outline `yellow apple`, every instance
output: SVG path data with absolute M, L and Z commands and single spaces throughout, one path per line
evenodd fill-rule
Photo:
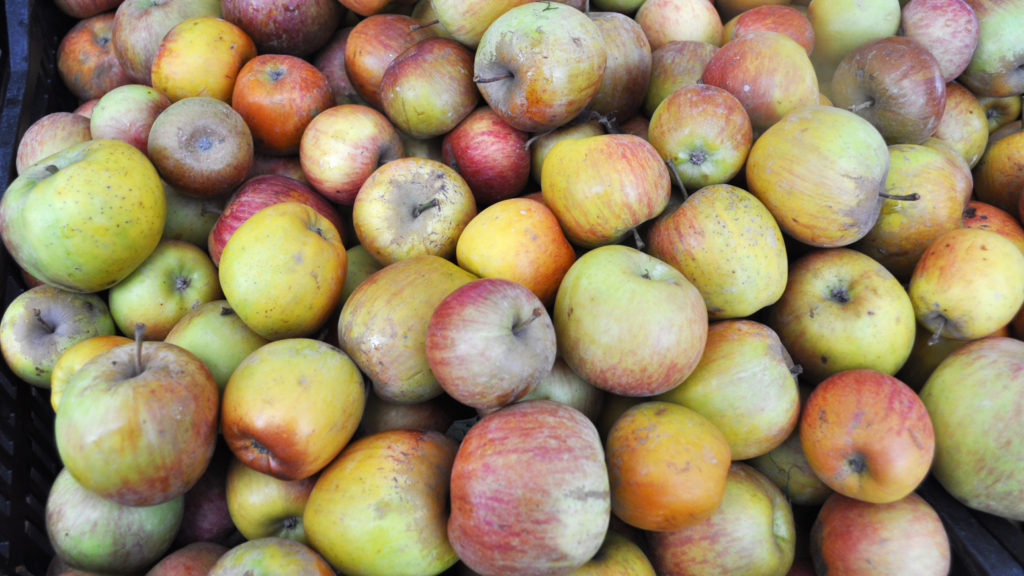
M 183 20 L 168 31 L 160 43 L 153 60 L 151 72 L 151 86 L 164 94 L 173 102 L 186 97 L 205 96 L 216 98 L 230 104 L 236 77 L 243 65 L 257 55 L 257 49 L 251 37 L 240 26 L 221 18 L 210 16 L 198 16 Z

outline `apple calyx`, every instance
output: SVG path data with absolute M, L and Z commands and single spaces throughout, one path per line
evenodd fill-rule
M 439 207 L 439 200 L 435 197 L 428 201 L 420 204 L 416 206 L 413 210 L 412 214 L 414 218 L 418 218 L 422 213 L 431 208 Z
M 864 454 L 859 452 L 856 452 L 848 457 L 845 462 L 850 471 L 855 474 L 862 474 L 867 468 L 867 463 Z
M 532 311 L 531 315 L 516 323 L 512 328 L 513 335 L 520 336 L 523 330 L 536 319 L 543 315 L 544 311 L 541 307 L 535 307 Z
M 850 298 L 848 290 L 844 287 L 837 286 L 831 289 L 829 293 L 829 297 L 831 300 L 840 304 L 845 304 L 849 302 Z

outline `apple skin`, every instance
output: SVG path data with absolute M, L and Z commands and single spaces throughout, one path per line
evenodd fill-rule
M 289 538 L 308 545 L 302 521 L 303 511 L 316 481 L 317 475 L 297 480 L 282 480 L 251 468 L 235 457 L 229 461 L 225 482 L 225 496 L 230 518 L 240 534 L 248 540 L 269 537 Z
M 652 51 L 651 73 L 643 105 L 643 112 L 648 117 L 652 116 L 658 105 L 678 88 L 699 82 L 705 67 L 719 47 L 712 43 L 696 41 L 671 41 Z
M 233 88 L 239 71 L 246 62 L 257 55 L 257 49 L 250 36 L 240 27 L 220 17 L 199 16 L 187 18 L 170 29 L 161 41 L 151 66 L 151 86 L 174 101 L 193 96 L 207 96 L 231 103 Z
M 129 78 L 122 68 L 113 50 L 112 39 L 114 11 L 110 9 L 85 18 L 81 17 L 63 36 L 57 48 L 57 69 L 61 79 L 70 92 L 81 102 L 98 98 L 113 88 L 130 82 Z M 108 0 L 119 5 L 122 0 Z
M 1018 125 L 1010 122 L 1009 126 L 1015 127 L 1001 137 L 995 138 L 996 133 L 990 133 L 989 144 L 973 171 L 974 177 L 974 198 L 1011 213 L 1016 209 L 1024 187 L 1024 132 Z
M 442 30 L 440 34 L 453 39 L 474 50 L 479 46 L 482 37 L 485 32 L 497 18 L 514 7 L 527 3 L 527 0 L 478 0 L 474 1 L 458 0 L 431 0 L 429 3 L 434 16 Z
M 941 519 L 929 503 L 916 493 L 911 493 L 902 499 L 887 504 L 875 504 L 861 501 L 834 493 L 823 505 L 817 515 L 811 529 L 811 554 L 816 573 L 823 574 L 836 572 L 853 576 L 886 573 L 916 574 L 941 576 L 949 573 L 952 555 L 948 535 Z
M 223 436 L 237 459 L 250 468 L 278 479 L 293 481 L 308 478 L 323 469 L 346 445 L 354 435 L 365 405 L 365 394 L 363 378 L 356 365 L 344 351 L 327 343 L 309 338 L 287 338 L 268 343 L 247 356 L 231 375 L 221 400 L 221 424 Z
M 953 147 L 964 159 L 971 169 L 976 165 L 987 147 L 989 136 L 988 119 L 984 109 L 976 96 L 959 82 L 954 81 L 946 84 L 946 106 L 934 133 L 932 136 Z
M 111 44 L 121 66 L 133 83 L 150 84 L 152 63 L 161 41 L 170 29 L 187 18 L 201 16 L 222 17 L 221 0 L 173 0 L 156 3 L 149 0 L 123 0 L 116 9 Z
M 22 269 L 42 281 L 71 291 L 96 292 L 107 289 L 123 279 L 154 251 L 162 235 L 166 214 L 164 191 L 159 175 L 150 161 L 137 148 L 118 140 L 102 139 L 83 142 L 48 157 L 47 162 L 36 165 L 17 177 L 8 187 L 0 200 L 0 234 L 7 250 Z M 53 234 L 53 230 L 77 230 L 70 236 Z
M 94 139 L 110 138 L 124 140 L 148 155 L 148 140 L 152 125 L 158 115 L 171 104 L 171 99 L 161 92 L 148 85 L 129 83 L 112 89 L 99 98 L 93 109 L 90 119 L 90 132 Z
M 596 387 L 614 394 L 633 396 L 652 396 L 677 386 L 694 370 L 704 349 L 708 331 L 707 310 L 698 290 L 677 270 L 661 260 L 628 246 L 610 245 L 593 249 L 581 255 L 567 272 L 558 290 L 552 315 L 560 354 L 573 371 Z
M 146 572 L 145 576 L 206 576 L 207 572 L 228 549 L 225 545 L 214 542 L 197 541 L 186 545 L 166 555 Z
M 171 546 L 183 514 L 183 497 L 179 496 L 163 503 L 147 506 L 140 506 L 120 504 L 100 496 L 84 488 L 66 468 L 62 468 L 54 480 L 46 497 L 45 514 L 46 533 L 57 557 L 75 568 L 103 573 L 138 573 L 159 560 Z
M 484 417 L 470 428 L 457 451 L 451 471 L 450 492 L 451 510 L 447 527 L 449 541 L 462 562 L 475 571 L 490 574 L 566 574 L 586 563 L 599 549 L 606 535 L 610 520 L 610 488 L 602 444 L 595 425 L 579 411 L 560 403 L 543 399 L 510 405 Z M 517 538 L 509 539 L 506 526 L 517 526 Z
M 301 574 L 311 576 L 335 576 L 335 572 L 322 556 L 308 546 L 291 539 L 276 537 L 267 537 L 254 540 L 248 540 L 233 547 L 223 554 L 208 572 L 206 576 L 235 576 L 241 574 L 248 576 L 272 576 L 284 574 Z
M 853 49 L 868 42 L 897 34 L 901 18 L 901 4 L 898 0 L 812 0 L 807 5 L 807 14 L 815 33 L 815 43 L 811 55 L 818 76 L 824 85 L 828 83 L 836 66 Z M 829 90 L 823 85 L 823 91 L 830 95 Z
M 763 474 L 777 485 L 793 505 L 812 507 L 820 506 L 834 491 L 818 477 L 808 463 L 801 444 L 799 427 L 795 427 L 793 431 L 780 445 L 763 455 L 745 461 Z
M 556 401 L 570 406 L 580 411 L 592 421 L 596 423 L 602 411 L 606 395 L 604 391 L 594 387 L 569 368 L 565 361 L 557 356 L 550 372 L 544 376 L 532 390 L 517 401 L 525 401 L 542 399 Z
M 184 509 L 182 521 L 176 534 L 174 546 L 181 547 L 197 542 L 209 542 L 228 545 L 238 534 L 229 512 L 226 496 L 226 480 L 229 462 L 232 456 L 226 444 L 219 439 L 209 464 L 197 482 L 184 495 Z
M 543 164 L 549 151 L 555 144 L 564 139 L 581 138 L 606 134 L 606 130 L 598 120 L 588 120 L 578 119 L 581 121 L 573 121 L 547 132 L 541 133 L 531 137 L 527 144 L 530 154 L 531 174 L 535 183 L 539 186 L 542 180 Z
M 346 69 L 345 56 L 346 42 L 354 26 L 344 26 L 337 29 L 325 45 L 318 50 L 308 61 L 318 68 L 327 79 L 336 105 L 347 104 L 367 104 L 355 89 L 349 77 Z
M 750 8 L 733 16 L 726 21 L 723 27 L 723 43 L 757 30 L 768 30 L 782 33 L 790 37 L 803 47 L 809 56 L 812 52 L 815 38 L 814 29 L 806 13 L 788 4 L 788 0 L 766 3 L 762 0 L 755 0 L 759 5 Z
M 15 165 L 16 172 L 20 174 L 31 165 L 72 145 L 91 140 L 92 136 L 89 119 L 74 112 L 56 111 L 47 114 L 32 122 L 28 127 L 16 146 Z
M 527 132 L 543 132 L 563 125 L 584 110 L 600 89 L 607 62 L 607 55 L 601 31 L 591 18 L 580 11 L 565 4 L 549 2 L 529 2 L 510 9 L 495 20 L 482 35 L 474 57 L 474 79 L 485 101 L 511 126 Z
M 655 576 L 656 574 L 650 560 L 642 547 L 632 539 L 613 529 L 609 529 L 601 547 L 594 556 L 571 575 L 576 576 Z
M 1019 95 L 1024 91 L 1024 72 L 1020 68 L 1024 53 L 1018 41 L 1016 32 L 1024 21 L 1024 9 L 1015 3 L 998 0 L 966 0 L 978 18 L 978 41 L 970 62 L 960 77 L 960 81 L 977 95 L 999 97 Z
M 936 446 L 933 424 L 925 404 L 909 386 L 892 376 L 871 369 L 854 369 L 837 373 L 817 384 L 808 397 L 801 416 L 799 432 L 803 449 L 811 468 L 822 481 L 838 493 L 867 502 L 886 503 L 897 501 L 914 491 L 930 471 Z
M 345 64 L 348 77 L 356 91 L 368 105 L 377 110 L 382 110 L 381 103 L 380 85 L 388 66 L 406 50 L 423 40 L 435 36 L 434 27 L 424 25 L 406 14 L 378 13 L 359 20 L 353 27 L 345 42 Z
M 1024 254 L 1024 226 L 1010 213 L 990 204 L 976 200 L 969 200 L 963 214 L 962 227 L 977 228 L 993 231 L 1010 240 Z
M 165 225 L 162 240 L 179 240 L 189 242 L 201 248 L 206 248 L 208 236 L 224 208 L 228 198 L 221 196 L 204 198 L 187 195 L 175 187 L 163 181 L 164 186 L 166 207 Z
M 419 403 L 397 403 L 382 399 L 370 390 L 367 395 L 366 406 L 356 435 L 361 437 L 389 430 L 433 430 L 446 434 L 457 420 L 470 418 L 476 415 L 475 410 L 456 401 L 446 394 Z
M 67 15 L 80 20 L 89 18 L 105 12 L 113 11 L 121 2 L 121 0 L 55 0 L 54 4 L 63 12 Z
M 391 430 L 362 437 L 349 445 L 323 472 L 313 487 L 306 505 L 303 519 L 310 542 L 337 571 L 347 574 L 418 575 L 441 574 L 459 560 L 447 536 L 449 481 L 458 446 L 454 440 L 437 431 Z
M 755 574 L 763 576 L 786 576 L 793 563 L 796 551 L 797 530 L 792 508 L 782 491 L 766 477 L 748 464 L 737 462 L 730 465 L 720 506 L 705 520 L 678 530 L 649 534 L 652 561 L 658 573 L 668 576 L 684 575 Z
M 505 199 L 519 195 L 524 189 L 529 180 L 531 171 L 531 155 L 527 145 L 529 134 L 508 124 L 489 106 L 483 105 L 470 112 L 462 121 L 442 137 L 442 161 L 456 170 L 466 181 L 472 191 L 478 207 L 484 207 Z
M 912 0 L 903 4 L 901 11 L 901 29 L 903 35 L 916 41 L 932 53 L 939 64 L 943 79 L 946 83 L 956 80 L 968 66 L 977 47 L 979 36 L 979 26 L 978 17 L 971 5 L 964 0 Z
M 409 5 L 413 3 L 413 0 L 340 0 L 341 5 L 357 15 L 364 16 L 368 16 L 377 13 L 394 11 L 399 12 L 407 9 Z
M 243 0 L 221 0 L 223 18 L 239 26 L 252 38 L 260 54 L 282 54 L 306 58 L 327 43 L 342 21 L 344 10 L 337 0 L 309 0 L 299 3 L 291 3 L 286 0 L 264 0 L 260 2 L 250 2 Z
M 106 301 L 98 295 L 72 292 L 44 284 L 30 288 L 14 297 L 4 310 L 0 323 L 0 350 L 7 365 L 20 380 L 39 387 L 50 388 L 52 375 L 61 356 L 69 349 L 78 343 L 93 337 L 115 335 L 116 328 Z
M 606 65 L 600 87 L 588 105 L 588 109 L 597 113 L 620 125 L 638 114 L 645 98 L 651 77 L 652 53 L 651 46 L 643 29 L 634 19 L 617 12 L 595 12 L 588 14 L 597 26 L 605 41 Z
M 105 351 L 120 345 L 132 343 L 132 339 L 118 334 L 112 334 L 93 336 L 79 341 L 62 352 L 53 366 L 50 381 L 50 396 L 51 406 L 56 413 L 64 390 L 70 377 L 90 359 Z M 7 360 L 8 365 L 11 369 L 15 370 L 13 361 Z M 8 348 L 7 344 L 3 344 L 4 349 Z M 8 310 L 12 310 L 9 305 Z
M 652 50 L 656 50 L 669 41 L 696 41 L 705 42 L 718 46 L 722 45 L 722 19 L 713 3 L 704 1 L 699 2 L 692 0 L 648 0 L 638 8 L 633 18 L 643 29 L 649 41 Z

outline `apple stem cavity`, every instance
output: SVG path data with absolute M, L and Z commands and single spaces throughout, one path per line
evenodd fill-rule
M 515 77 L 510 71 L 506 71 L 505 73 L 494 76 L 486 77 L 474 76 L 473 81 L 478 84 L 482 84 L 491 83 Z
M 430 201 L 422 203 L 415 207 L 412 214 L 414 218 L 418 217 L 425 211 L 431 208 L 435 208 L 439 206 L 439 200 L 435 197 L 430 200 Z
M 135 324 L 134 331 L 135 351 L 134 362 L 136 375 L 143 373 L 143 362 L 142 358 L 144 335 L 146 327 L 144 323 L 139 322 Z
M 47 331 L 51 333 L 55 331 L 55 327 L 43 318 L 41 310 L 37 308 L 33 308 L 32 312 L 33 316 Z
M 889 194 L 885 192 L 880 192 L 879 195 L 886 199 L 897 201 L 916 201 L 920 199 L 920 194 L 915 192 L 916 193 L 912 193 L 903 195 L 897 195 Z
M 532 311 L 531 315 L 515 324 L 512 328 L 512 332 L 515 337 L 521 335 L 522 331 L 538 318 L 543 315 L 544 311 L 541 307 L 535 307 Z
M 869 100 L 856 104 L 849 106 L 848 110 L 855 113 L 859 113 L 860 111 L 870 107 L 874 105 L 874 100 L 869 99 Z

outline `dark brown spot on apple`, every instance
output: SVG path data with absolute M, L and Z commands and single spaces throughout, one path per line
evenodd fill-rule
M 849 291 L 844 287 L 838 286 L 834 287 L 830 290 L 829 297 L 832 301 L 842 304 L 848 303 L 850 300 Z
M 824 355 L 823 354 L 820 358 L 821 363 L 823 364 L 827 364 L 828 362 L 828 357 Z

